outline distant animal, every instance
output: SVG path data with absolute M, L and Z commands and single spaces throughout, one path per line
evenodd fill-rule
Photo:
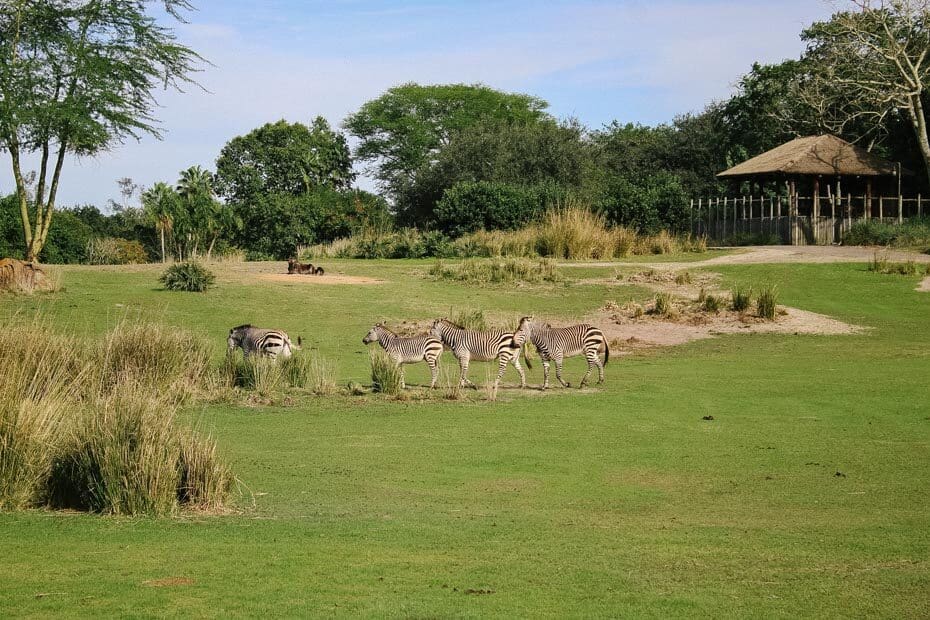
M 317 267 L 310 263 L 300 263 L 294 258 L 288 259 L 288 274 L 300 274 L 323 275 L 324 271 L 322 267 Z
M 438 319 L 433 323 L 431 334 L 442 341 L 444 345 L 448 346 L 459 362 L 460 368 L 460 386 L 475 385 L 467 377 L 470 360 L 483 361 L 498 360 L 499 370 L 495 383 L 495 388 L 499 385 L 508 364 L 512 362 L 521 377 L 521 388 L 526 386 L 525 374 L 519 360 L 520 345 L 515 342 L 513 333 L 502 330 L 480 331 L 464 329 L 445 319 Z
M 300 350 L 303 341 L 298 335 L 297 346 L 293 345 L 287 333 L 281 330 L 259 328 L 246 324 L 232 328 L 229 333 L 227 341 L 227 355 L 232 354 L 237 347 L 242 349 L 244 357 L 248 358 L 252 354 L 269 357 L 274 359 L 279 355 L 284 358 L 290 357 L 293 350 Z
M 579 385 L 584 387 L 593 368 L 597 366 L 599 376 L 598 383 L 604 383 L 604 369 L 609 359 L 609 346 L 603 332 L 597 328 L 587 324 L 580 324 L 562 328 L 553 328 L 547 324 L 537 323 L 532 316 L 521 319 L 515 338 L 516 342 L 524 348 L 524 358 L 528 367 L 532 367 L 526 356 L 525 344 L 530 341 L 536 347 L 544 366 L 544 390 L 548 388 L 549 380 L 550 362 L 555 361 L 557 379 L 563 387 L 570 387 L 570 384 L 562 380 L 563 359 L 584 354 L 589 365 Z M 604 351 L 604 359 L 602 363 L 599 354 L 602 347 Z
M 408 337 L 400 337 L 395 333 L 385 327 L 382 323 L 377 323 L 361 341 L 365 344 L 377 341 L 385 351 L 401 368 L 401 389 L 405 388 L 403 365 L 425 361 L 430 368 L 431 376 L 430 389 L 435 388 L 438 375 L 438 362 L 443 350 L 443 345 L 441 340 L 431 335 Z

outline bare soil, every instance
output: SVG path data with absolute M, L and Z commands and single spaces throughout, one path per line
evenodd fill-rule
M 930 292 L 930 277 L 926 277 L 918 286 L 916 290 L 920 292 Z
M 383 284 L 384 280 L 367 277 L 336 274 L 317 275 L 276 273 L 277 274 L 262 274 L 258 275 L 258 279 L 268 281 L 307 284 L 330 285 L 337 284 L 364 285 Z

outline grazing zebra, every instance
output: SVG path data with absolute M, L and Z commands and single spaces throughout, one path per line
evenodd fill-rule
M 498 386 L 508 364 L 512 362 L 520 375 L 521 387 L 526 387 L 525 373 L 519 361 L 520 346 L 514 341 L 514 333 L 497 330 L 482 332 L 464 329 L 445 319 L 437 319 L 432 326 L 432 334 L 450 348 L 460 364 L 460 386 L 474 386 L 467 378 L 467 374 L 470 360 L 483 361 L 490 361 L 497 359 L 499 363 L 499 370 L 494 386 Z
M 431 376 L 430 389 L 435 388 L 438 375 L 438 361 L 443 351 L 442 341 L 431 335 L 419 336 L 406 338 L 400 337 L 380 323 L 372 327 L 362 341 L 365 345 L 377 341 L 385 351 L 401 368 L 401 389 L 405 388 L 403 365 L 425 361 L 430 368 Z
M 546 324 L 537 323 L 532 317 L 523 317 L 520 322 L 515 339 L 522 346 L 528 341 L 532 342 L 538 351 L 544 367 L 544 390 L 548 388 L 549 381 L 550 361 L 555 360 L 557 378 L 563 387 L 571 387 L 562 378 L 563 358 L 584 354 L 589 364 L 579 386 L 584 387 L 593 367 L 597 365 L 599 376 L 598 384 L 604 382 L 604 367 L 609 359 L 609 347 L 602 331 L 588 324 L 581 324 L 563 328 L 553 328 Z M 599 353 L 602 346 L 605 352 L 603 364 L 600 359 Z
M 274 359 L 279 355 L 285 358 L 291 357 L 292 350 L 299 350 L 303 340 L 298 336 L 297 347 L 292 344 L 286 332 L 274 329 L 264 329 L 245 324 L 231 329 L 227 341 L 229 355 L 238 347 L 242 348 L 244 357 L 248 357 L 254 353 Z

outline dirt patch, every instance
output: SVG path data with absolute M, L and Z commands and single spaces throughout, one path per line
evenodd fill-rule
M 305 284 L 332 285 L 374 285 L 386 282 L 379 279 L 361 276 L 352 276 L 337 274 L 316 275 L 286 274 L 276 273 L 274 274 L 261 274 L 257 276 L 260 280 L 279 282 Z
M 185 577 L 168 577 L 166 578 L 155 579 L 143 581 L 142 585 L 153 587 L 163 587 L 186 586 L 194 585 L 196 583 L 193 579 Z
M 55 288 L 54 284 L 42 268 L 35 264 L 9 258 L 0 259 L 0 290 L 30 293 L 34 291 L 49 291 Z
M 769 321 L 744 313 L 725 310 L 715 313 L 701 311 L 695 301 L 678 299 L 672 304 L 676 307 L 672 315 L 662 316 L 647 313 L 637 304 L 628 304 L 622 307 L 609 303 L 588 317 L 589 321 L 601 328 L 610 343 L 624 355 L 638 349 L 665 346 L 674 346 L 727 334 L 746 334 L 841 335 L 861 333 L 863 328 L 845 323 L 824 315 L 798 309 L 779 306 L 779 312 L 774 321 Z
M 917 286 L 916 290 L 920 292 L 930 292 L 930 277 L 928 277 L 923 279 L 923 281 Z

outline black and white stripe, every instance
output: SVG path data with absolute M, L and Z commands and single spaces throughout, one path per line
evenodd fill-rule
M 532 317 L 523 317 L 520 322 L 516 336 L 516 342 L 522 345 L 529 341 L 537 348 L 544 367 L 544 380 L 543 389 L 548 389 L 550 362 L 555 361 L 557 378 L 563 387 L 571 387 L 562 378 L 563 359 L 584 354 L 589 366 L 581 381 L 581 388 L 585 385 L 594 366 L 598 368 L 599 378 L 598 383 L 604 383 L 604 367 L 609 359 L 609 346 L 602 331 L 588 324 L 580 324 L 562 328 L 553 328 L 548 325 L 536 322 Z M 603 363 L 598 355 L 602 347 L 605 353 Z
M 438 362 L 443 350 L 443 345 L 440 339 L 430 335 L 411 337 L 400 337 L 379 323 L 372 328 L 362 340 L 365 345 L 377 341 L 389 356 L 401 367 L 401 389 L 405 388 L 403 365 L 425 361 L 430 368 L 431 376 L 430 388 L 434 388 L 438 378 Z
M 244 357 L 256 354 L 274 359 L 279 356 L 286 358 L 291 356 L 292 351 L 300 348 L 300 337 L 297 346 L 292 344 L 287 333 L 281 330 L 257 328 L 247 324 L 231 328 L 227 342 L 229 355 L 238 347 L 242 349 Z
M 506 369 L 508 363 L 513 363 L 521 377 L 521 388 L 526 386 L 525 373 L 519 361 L 520 346 L 514 341 L 514 333 L 501 330 L 483 331 L 466 330 L 445 319 L 438 319 L 433 323 L 432 334 L 450 348 L 460 364 L 460 382 L 461 386 L 474 385 L 466 378 L 470 361 L 491 361 L 497 359 L 499 363 L 499 371 L 494 385 L 497 387 Z

